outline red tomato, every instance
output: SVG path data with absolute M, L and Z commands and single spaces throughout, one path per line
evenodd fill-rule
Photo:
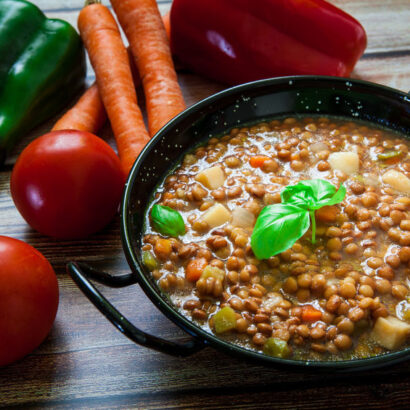
M 117 211 L 124 185 L 125 179 L 118 156 L 106 142 L 91 133 L 71 130 L 50 132 L 36 139 L 23 150 L 13 170 L 11 181 L 11 194 L 17 209 L 32 228 L 46 235 L 62 239 L 71 239 L 85 237 L 100 230 L 110 222 Z
M 0 236 L 0 366 L 8 364 L 23 357 L 40 345 L 50 331 L 56 315 L 58 306 L 59 294 L 57 278 L 51 265 L 41 253 L 26 243 L 16 239 Z

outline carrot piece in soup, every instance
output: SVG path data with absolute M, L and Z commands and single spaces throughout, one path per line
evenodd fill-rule
M 301 318 L 303 322 L 315 322 L 321 319 L 322 317 L 322 312 L 311 305 L 304 305 L 302 309 L 302 313 Z
M 250 159 L 250 165 L 255 168 L 261 168 L 265 162 L 266 161 L 270 159 L 268 156 L 262 155 L 255 155 L 257 156 L 252 156 Z
M 185 275 L 187 280 L 191 282 L 196 282 L 200 277 L 203 271 L 208 264 L 207 260 L 204 258 L 198 258 L 191 260 L 188 264 L 186 268 L 186 273 Z

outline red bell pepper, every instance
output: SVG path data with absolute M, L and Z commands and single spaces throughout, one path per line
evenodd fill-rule
M 228 84 L 236 84 L 276 76 L 305 74 L 318 75 L 348 76 L 365 49 L 367 41 L 366 34 L 360 23 L 352 17 L 324 0 L 174 0 L 171 9 L 171 46 L 173 54 L 186 66 L 203 75 Z

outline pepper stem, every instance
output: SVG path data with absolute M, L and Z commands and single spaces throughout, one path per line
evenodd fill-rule
M 101 4 L 101 0 L 86 0 L 84 6 L 84 7 L 94 4 Z
M 315 244 L 316 242 L 316 237 L 315 239 L 316 231 L 316 227 L 315 212 L 316 211 L 313 210 L 309 211 L 309 212 L 311 220 L 312 228 L 312 244 Z

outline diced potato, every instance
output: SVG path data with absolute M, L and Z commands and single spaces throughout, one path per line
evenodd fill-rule
M 329 163 L 333 170 L 341 171 L 348 175 L 356 174 L 359 170 L 359 157 L 357 153 L 353 152 L 336 152 L 330 154 L 328 159 L 328 163 Z
M 380 186 L 380 182 L 379 177 L 377 174 L 373 173 L 365 173 L 362 178 L 362 181 L 358 181 L 361 182 L 366 186 L 369 186 L 376 187 Z
M 198 174 L 195 179 L 209 189 L 216 189 L 220 187 L 224 184 L 225 180 L 225 176 L 223 171 L 220 166 L 213 166 L 213 167 L 206 169 Z
M 410 194 L 410 179 L 402 173 L 395 170 L 388 170 L 382 177 L 383 182 L 389 185 L 393 188 L 401 192 L 408 194 Z
M 262 303 L 262 307 L 266 309 L 271 310 L 285 299 L 283 297 L 280 293 L 276 292 L 269 292 L 264 299 Z
M 207 265 L 204 269 L 200 277 L 202 279 L 206 279 L 210 277 L 212 277 L 216 279 L 219 279 L 222 283 L 223 281 L 225 276 L 225 272 L 221 269 L 217 267 L 209 265 Z
M 223 333 L 230 330 L 234 329 L 236 326 L 236 315 L 234 311 L 231 307 L 226 306 L 219 311 L 213 316 L 215 332 L 218 333 Z
M 219 226 L 231 220 L 231 213 L 224 205 L 217 203 L 206 211 L 202 218 L 202 220 L 208 224 L 210 228 L 215 228 L 213 227 Z
M 388 349 L 396 349 L 402 345 L 405 341 L 407 336 L 410 332 L 410 324 L 404 322 L 392 316 L 385 317 L 387 318 L 380 317 L 377 319 L 373 329 L 371 333 L 371 338 L 382 346 Z
M 240 207 L 236 207 L 232 212 L 232 225 L 235 226 L 245 228 L 251 228 L 254 226 L 255 222 L 256 219 L 254 214 L 248 210 L 244 208 Z

